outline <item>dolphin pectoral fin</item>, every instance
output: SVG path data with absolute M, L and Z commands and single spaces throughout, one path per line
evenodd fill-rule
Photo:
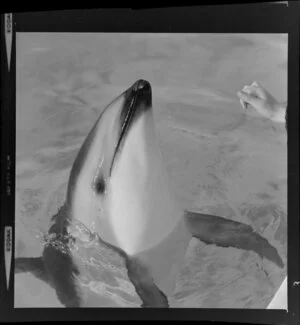
M 157 287 L 152 278 L 148 273 L 147 269 L 136 259 L 132 259 L 128 256 L 126 260 L 126 265 L 128 272 L 128 276 L 131 281 L 135 287 L 136 291 L 143 303 L 142 303 L 141 307 L 162 307 L 169 308 L 168 300 L 165 294 Z
M 147 308 L 148 307 L 154 307 L 158 308 L 160 307 L 165 308 L 169 307 L 167 296 L 163 293 L 155 283 L 148 270 L 138 258 L 130 257 L 121 249 L 104 241 L 98 236 L 99 242 L 109 248 L 118 253 L 120 257 L 124 260 L 127 271 L 128 277 L 132 284 L 134 285 L 136 292 L 142 301 L 141 307 Z
M 22 258 L 16 258 L 15 261 L 15 274 L 27 272 L 29 272 L 36 276 L 39 279 L 43 281 L 48 282 L 48 278 L 47 274 L 45 270 L 43 261 L 41 257 L 28 257 L 30 258 L 24 257 L 20 257 Z
M 185 217 L 186 224 L 193 237 L 197 238 L 208 244 L 214 244 L 221 247 L 234 247 L 240 249 L 248 250 L 256 252 L 261 258 L 267 258 L 281 268 L 283 268 L 284 264 L 277 250 L 264 238 L 253 230 L 251 226 L 238 222 L 217 216 L 191 212 L 186 212 Z

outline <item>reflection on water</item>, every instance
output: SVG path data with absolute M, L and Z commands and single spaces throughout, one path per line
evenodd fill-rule
M 50 219 L 63 203 L 70 168 L 81 144 L 102 110 L 114 98 L 140 78 L 149 79 L 153 88 L 153 105 L 157 129 L 167 167 L 176 188 L 176 194 L 183 207 L 224 216 L 250 224 L 276 247 L 286 264 L 287 226 L 287 187 L 286 136 L 284 126 L 273 125 L 250 109 L 243 113 L 235 92 L 249 81 L 258 80 L 281 100 L 286 99 L 286 83 L 287 37 L 283 35 L 128 35 L 87 34 L 81 35 L 17 34 L 17 146 L 16 185 L 16 256 L 40 256 L 44 238 L 50 224 Z M 265 308 L 287 272 L 267 261 L 263 261 L 254 253 L 205 245 L 193 239 L 190 244 L 171 305 L 176 307 L 239 308 Z M 106 297 L 102 305 L 132 307 L 140 305 L 140 300 L 128 278 L 122 259 L 106 247 L 91 239 L 76 248 L 77 257 L 83 259 L 86 265 L 85 276 L 79 282 L 100 297 Z M 46 299 L 45 305 L 56 306 L 55 296 L 51 302 L 42 290 L 30 294 L 24 289 L 30 282 L 27 275 L 16 276 L 16 306 L 35 306 L 38 300 Z
M 64 238 L 58 237 L 54 234 L 44 236 L 43 241 L 43 245 L 50 245 L 64 254 L 72 253 L 73 259 L 77 261 L 75 264 L 79 266 L 80 274 L 75 277 L 80 285 L 91 290 L 95 293 L 114 302 L 119 306 L 124 307 L 140 307 L 141 302 L 134 289 L 132 283 L 128 280 L 127 271 L 123 258 L 114 250 L 99 238 L 97 234 L 93 233 L 77 220 L 73 220 L 68 229 L 72 236 L 66 234 Z M 68 245 L 63 244 L 67 241 Z

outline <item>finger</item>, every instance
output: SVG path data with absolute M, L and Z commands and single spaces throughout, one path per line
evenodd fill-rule
M 249 104 L 244 101 L 240 99 L 240 104 L 242 105 L 243 109 L 247 109 Z
M 260 103 L 260 99 L 259 98 L 252 95 L 253 94 L 248 94 L 242 90 L 237 93 L 237 94 L 239 98 L 247 103 L 248 103 L 254 106 Z
M 261 97 L 259 96 L 258 96 L 257 87 L 257 86 L 253 84 L 251 85 L 245 85 L 242 90 L 245 93 L 249 95 L 253 95 L 254 97 Z
M 252 90 L 250 90 L 250 86 L 249 85 L 245 85 L 242 89 L 245 93 L 250 94 L 248 93 Z
M 259 83 L 257 81 L 253 81 L 252 83 L 248 85 L 248 84 L 243 87 L 243 90 L 247 88 L 256 87 L 261 87 Z
M 246 86 L 241 90 L 245 93 L 249 95 L 253 95 L 251 96 L 255 97 L 262 99 L 265 99 L 265 96 L 262 90 L 257 86 L 252 84 L 253 85 L 247 86 Z
M 265 91 L 264 88 L 257 82 L 255 81 L 246 89 L 251 90 L 251 93 L 256 95 L 256 96 L 261 98 L 262 99 L 266 99 Z
M 248 108 L 249 104 L 250 103 L 245 102 L 244 100 L 240 99 L 240 103 L 242 107 L 242 108 L 246 110 Z

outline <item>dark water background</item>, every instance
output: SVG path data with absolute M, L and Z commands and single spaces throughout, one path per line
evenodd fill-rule
M 260 116 L 251 108 L 244 113 L 236 96 L 239 89 L 255 80 L 261 83 L 280 101 L 287 101 L 287 35 L 206 34 L 44 34 L 17 33 L 17 119 L 16 210 L 16 256 L 39 256 L 43 248 L 43 234 L 48 230 L 50 219 L 64 199 L 64 191 L 71 166 L 80 146 L 99 114 L 107 104 L 139 78 L 149 80 L 153 89 L 153 107 L 159 137 L 170 176 L 174 182 L 178 199 L 185 208 L 220 215 L 249 224 L 273 244 L 286 262 L 287 233 L 287 159 L 286 133 L 283 126 L 275 125 Z M 190 244 L 172 303 L 175 307 L 236 308 L 265 308 L 287 273 L 270 262 L 261 259 L 254 253 L 206 245 L 193 239 Z M 86 248 L 90 250 L 89 277 L 81 280 L 84 287 L 103 299 L 103 306 L 138 306 L 140 301 L 127 278 L 123 263 L 100 247 Z M 15 279 L 15 307 L 48 307 L 61 306 L 52 289 L 29 274 L 20 274 Z

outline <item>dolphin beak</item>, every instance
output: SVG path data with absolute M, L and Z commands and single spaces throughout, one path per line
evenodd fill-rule
M 121 113 L 120 121 L 122 126 L 130 121 L 127 120 L 129 117 L 134 118 L 140 113 L 144 110 L 151 108 L 152 104 L 152 92 L 150 82 L 140 79 L 133 84 L 130 88 L 126 90 L 124 94 L 125 96 L 125 101 Z
M 125 140 L 127 134 L 134 121 L 136 121 L 140 115 L 151 109 L 152 105 L 152 91 L 150 83 L 148 81 L 140 79 L 133 84 L 130 88 L 126 90 L 124 94 L 125 98 L 124 104 L 120 116 L 120 125 L 121 125 L 119 137 L 114 153 L 110 169 L 109 176 L 111 174 L 116 156 Z
M 152 91 L 150 83 L 148 81 L 140 79 L 132 85 L 132 91 L 136 92 L 138 97 L 141 100 L 139 101 L 143 101 L 146 107 L 151 107 L 152 103 Z
M 152 94 L 151 87 L 150 83 L 144 80 L 139 80 L 133 84 L 125 93 L 125 102 L 121 112 L 120 121 L 121 129 L 120 134 L 119 141 L 121 141 L 129 127 L 132 125 L 133 121 L 137 119 L 140 114 L 147 110 L 151 108 L 152 104 Z

